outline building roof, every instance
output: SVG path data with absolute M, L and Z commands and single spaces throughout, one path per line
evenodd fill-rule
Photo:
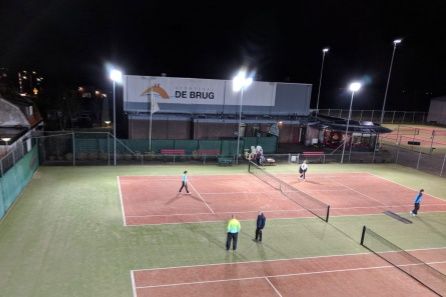
M 389 133 L 393 131 L 376 123 L 368 121 L 362 121 L 350 120 L 348 130 L 350 132 L 356 132 L 368 134 L 378 134 Z M 318 115 L 313 117 L 313 121 L 310 125 L 316 125 L 321 128 L 331 129 L 331 130 L 343 132 L 346 130 L 347 124 L 347 119 L 333 117 L 322 115 Z

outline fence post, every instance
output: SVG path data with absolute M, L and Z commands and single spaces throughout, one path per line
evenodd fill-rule
M 399 152 L 400 148 L 401 136 L 400 137 L 400 142 L 396 143 L 398 144 L 397 147 L 397 152 L 395 160 L 395 163 L 398 164 Z
M 75 163 L 75 156 L 76 152 L 75 149 L 75 132 L 72 132 L 72 142 L 73 158 L 73 162 L 72 160 L 73 166 L 77 165 Z
M 288 156 L 288 162 L 290 165 L 291 161 L 291 153 L 289 153 Z
M 342 116 L 342 109 L 340 109 L 339 118 L 343 117 Z
M 373 109 L 371 115 L 371 120 L 369 120 L 373 122 L 373 119 L 374 111 Z
M 440 176 L 442 176 L 446 160 L 446 152 L 445 155 L 443 159 L 442 168 L 441 166 Z
M 393 125 L 395 116 L 395 111 L 393 111 L 392 120 L 391 124 L 392 123 Z
M 401 123 L 404 123 L 405 119 L 406 112 L 404 110 L 403 112 L 403 117 L 401 121 Z
M 108 164 L 110 167 L 110 152 L 109 137 L 109 133 L 107 133 L 107 158 Z
M 420 149 L 417 163 L 417 165 L 416 169 L 419 169 L 419 165 L 421 157 L 421 151 Z
M 415 123 L 415 112 L 413 112 L 413 118 L 412 122 Z
M 377 147 L 379 135 L 377 132 L 375 138 L 375 143 L 374 147 L 373 156 L 372 163 L 375 163 L 375 158 Z
M 435 136 L 435 130 L 433 130 L 432 133 L 431 140 L 430 153 L 432 156 L 433 152 L 433 144 Z

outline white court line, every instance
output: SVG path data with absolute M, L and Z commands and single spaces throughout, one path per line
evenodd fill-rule
M 375 216 L 382 216 L 385 214 L 381 213 L 376 213 L 372 214 L 357 214 L 339 215 L 330 215 L 330 218 L 336 218 L 353 217 L 358 217 Z M 423 212 L 427 214 L 434 213 L 446 213 L 446 211 L 430 211 L 428 212 Z M 305 219 L 302 217 L 298 219 Z M 293 219 L 297 219 L 298 218 L 292 218 Z M 292 219 L 291 218 L 288 218 L 288 219 Z M 399 213 L 401 213 L 400 211 Z M 419 218 L 419 215 L 418 216 Z
M 361 253 L 357 253 L 337 254 L 318 256 L 287 258 L 272 259 L 262 260 L 242 261 L 238 262 L 231 262 L 229 263 L 225 262 L 208 264 L 187 265 L 183 266 L 161 267 L 157 268 L 137 269 L 132 271 L 136 272 L 161 270 L 176 269 L 190 268 L 212 266 L 229 265 L 229 266 L 233 265 L 244 264 L 256 263 L 271 262 L 276 262 L 294 260 L 308 260 L 324 258 L 337 257 L 342 257 L 364 255 L 374 255 L 370 252 L 363 252 Z M 442 247 L 427 248 L 413 249 L 408 249 L 405 251 L 413 252 L 418 251 L 422 251 L 439 250 L 446 249 L 446 246 Z
M 374 208 L 382 208 L 387 207 L 391 208 L 400 207 L 413 207 L 413 204 L 401 204 L 399 205 L 391 205 L 373 206 L 367 206 L 349 207 L 330 207 L 330 209 L 357 209 Z M 446 206 L 446 203 L 442 203 L 444 204 L 424 204 L 423 207 L 425 208 L 428 206 Z
M 265 279 L 273 289 L 276 293 L 278 296 L 283 297 L 280 293 L 279 291 L 272 283 L 268 278 L 269 277 L 264 277 Z
M 123 226 L 127 226 L 127 224 L 126 219 L 124 206 L 122 194 L 120 180 L 120 176 L 117 176 L 118 192 L 120 198 L 121 208 L 123 222 Z
M 357 193 L 363 196 L 380 204 L 383 206 L 385 205 L 380 201 L 368 195 L 354 189 L 340 182 L 337 181 L 335 182 L 351 190 L 352 191 Z
M 211 221 L 189 221 L 185 222 L 185 221 L 180 222 L 162 223 L 148 223 L 142 224 L 128 225 L 125 227 L 138 227 L 145 226 L 172 225 L 193 224 L 218 223 L 222 223 L 226 220 L 215 220 Z M 285 220 L 304 219 L 309 219 L 320 220 L 320 219 L 314 216 L 309 216 L 307 217 L 294 217 L 276 218 L 272 218 L 269 220 Z M 239 221 L 244 222 L 250 222 L 255 220 L 255 218 L 251 218 L 253 219 L 245 219 L 243 220 L 239 219 Z M 375 215 L 377 214 L 372 214 Z
M 232 192 L 204 192 L 200 194 L 216 195 L 233 194 L 255 194 L 272 193 L 277 193 L 277 190 L 272 190 L 268 191 L 263 191 L 253 192 L 248 191 Z
M 383 177 L 370 173 L 368 173 L 368 174 L 373 176 L 387 181 L 398 185 L 410 190 L 412 190 L 416 192 L 420 191 L 419 190 L 418 188 L 416 189 L 414 189 L 399 183 Z M 437 199 L 442 200 L 440 201 L 445 201 L 445 198 L 441 198 L 430 194 L 427 194 L 430 196 Z
M 312 275 L 332 273 L 347 272 L 365 270 L 372 270 L 390 268 L 397 268 L 392 265 L 384 265 L 382 266 L 361 267 L 355 268 L 343 269 L 329 270 L 308 272 L 296 273 L 285 274 L 277 275 L 270 275 L 255 277 L 238 278 L 228 279 L 223 279 L 206 281 L 190 282 L 176 283 L 159 285 L 139 286 L 136 288 L 141 289 L 150 288 L 167 287 L 189 285 L 202 284 L 233 281 L 238 281 L 258 279 L 273 278 L 287 277 L 307 275 Z M 424 263 L 417 263 L 415 264 L 407 264 L 399 265 L 399 267 L 415 266 L 424 265 Z M 427 262 L 425 263 L 431 265 L 434 264 L 442 264 L 446 263 L 446 261 L 440 261 L 436 262 Z
M 239 176 L 246 176 L 249 174 L 245 173 L 236 173 L 220 174 L 222 173 L 216 174 L 210 173 L 208 174 L 197 174 L 189 175 L 188 174 L 189 178 L 198 177 L 206 177 L 210 176 L 214 177 L 216 176 L 227 177 L 230 179 L 232 175 Z M 157 175 L 120 175 L 123 177 L 172 177 L 179 176 L 178 174 L 162 175 Z M 158 167 L 163 168 L 165 168 L 166 167 L 160 166 Z M 179 170 L 182 172 L 183 172 L 183 170 Z M 175 179 L 178 180 L 178 178 Z
M 193 190 L 197 193 L 199 197 L 210 211 L 213 213 L 211 214 L 215 214 L 215 212 L 213 210 L 203 198 L 201 195 L 192 184 L 190 181 L 189 184 Z
M 343 188 L 341 189 L 327 189 L 319 190 L 307 189 L 305 190 L 309 193 L 314 192 L 336 192 L 343 191 L 347 191 L 350 189 Z
M 132 288 L 133 297 L 137 297 L 136 286 L 135 280 L 134 277 L 134 272 L 132 271 L 130 271 L 131 282 Z
M 134 217 L 136 218 L 141 217 L 161 217 L 178 216 L 182 216 L 203 215 L 211 215 L 209 214 L 211 213 L 208 212 L 204 213 L 186 213 L 168 214 L 164 215 L 160 214 L 148 215 L 128 215 L 127 217 L 131 218 Z M 212 213 L 215 215 L 222 214 L 236 214 L 253 213 L 257 213 L 260 211 L 258 210 L 255 210 L 251 211 L 236 211 L 220 212 L 216 212 Z M 304 209 L 298 209 L 294 210 L 263 210 L 261 211 L 265 213 L 280 212 L 306 212 L 306 210 Z

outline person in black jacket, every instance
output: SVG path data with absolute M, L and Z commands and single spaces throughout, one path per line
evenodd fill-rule
M 266 218 L 263 212 L 259 212 L 259 214 L 257 218 L 256 229 L 254 242 L 255 241 L 261 242 L 262 240 L 262 231 L 265 226 L 266 220 Z

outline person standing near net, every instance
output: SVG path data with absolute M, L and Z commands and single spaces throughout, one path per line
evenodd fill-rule
M 306 174 L 306 172 L 308 169 L 307 161 L 305 159 L 300 166 L 299 168 L 300 178 L 300 179 L 305 180 Z
M 416 216 L 418 213 L 418 211 L 420 208 L 421 201 L 422 203 L 424 189 L 420 189 L 419 193 L 417 195 L 414 200 L 414 209 L 409 213 L 413 216 Z
M 259 214 L 257 218 L 256 227 L 255 237 L 254 241 L 262 242 L 262 238 L 263 228 L 265 227 L 266 219 L 266 218 L 263 212 L 259 212 Z
M 190 193 L 187 186 L 188 179 L 187 175 L 187 171 L 184 171 L 181 177 L 182 183 L 182 184 L 179 190 L 179 193 L 181 193 L 182 189 L 185 188 L 185 189 L 187 193 L 187 194 L 191 194 Z
M 232 240 L 233 245 L 232 245 L 234 252 L 237 248 L 238 238 L 238 233 L 240 232 L 241 228 L 240 222 L 236 219 L 235 215 L 232 215 L 232 216 L 227 225 L 227 234 L 226 247 L 226 251 L 230 250 L 231 242 Z

